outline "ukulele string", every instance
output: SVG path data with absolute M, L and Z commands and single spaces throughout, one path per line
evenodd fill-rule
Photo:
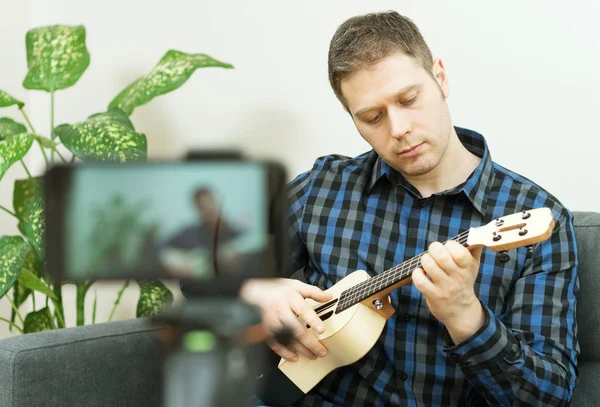
M 400 276 L 400 280 L 401 280 L 411 275 L 414 270 L 420 266 L 420 257 L 429 251 L 424 251 L 423 253 L 387 270 L 380 274 L 349 289 L 342 292 L 339 298 L 340 301 L 345 298 L 352 297 L 362 291 L 363 293 L 370 290 L 370 289 L 378 284 L 382 283 L 382 289 L 386 281 L 392 281 Z M 444 244 L 451 240 L 456 241 L 463 246 L 467 246 L 469 231 L 468 229 L 455 237 L 444 242 Z M 399 275 L 396 273 L 400 271 Z

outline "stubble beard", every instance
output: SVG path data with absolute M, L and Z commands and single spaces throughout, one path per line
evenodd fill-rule
M 406 159 L 396 158 L 400 160 L 397 165 L 397 169 L 404 177 L 420 177 L 432 172 L 439 166 L 445 156 L 450 143 L 449 144 L 450 135 L 446 134 L 444 138 L 435 138 L 433 139 L 445 142 L 443 146 L 439 143 L 432 145 L 428 140 L 428 138 L 424 138 L 425 147 L 430 151 L 426 151 L 424 156 L 420 154 L 415 157 Z M 423 159 L 424 163 L 418 163 Z M 414 163 L 409 162 L 414 159 Z

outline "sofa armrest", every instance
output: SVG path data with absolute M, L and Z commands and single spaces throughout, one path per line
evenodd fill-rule
M 49 331 L 11 337 L 0 341 L 0 405 L 8 407 L 59 406 L 159 406 L 161 402 L 161 359 L 162 345 L 156 338 L 157 327 L 151 325 L 147 319 L 129 320 Z

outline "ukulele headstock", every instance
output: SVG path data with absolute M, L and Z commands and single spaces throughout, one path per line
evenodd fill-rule
M 554 227 L 554 219 L 550 208 L 537 208 L 501 217 L 494 220 L 485 225 L 470 230 L 467 242 L 469 246 L 476 245 L 482 245 L 487 247 L 496 252 L 504 251 L 520 247 L 533 245 L 549 238 Z

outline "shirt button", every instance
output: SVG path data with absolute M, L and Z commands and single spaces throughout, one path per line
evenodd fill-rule
M 402 372 L 400 376 L 400 377 L 403 381 L 407 380 L 408 376 L 409 375 L 405 372 Z
M 417 202 L 417 203 L 420 208 L 424 208 L 426 206 L 426 202 L 425 199 L 419 199 Z
M 450 355 L 451 359 L 455 361 L 458 360 L 459 356 L 459 355 L 455 353 L 451 353 Z

